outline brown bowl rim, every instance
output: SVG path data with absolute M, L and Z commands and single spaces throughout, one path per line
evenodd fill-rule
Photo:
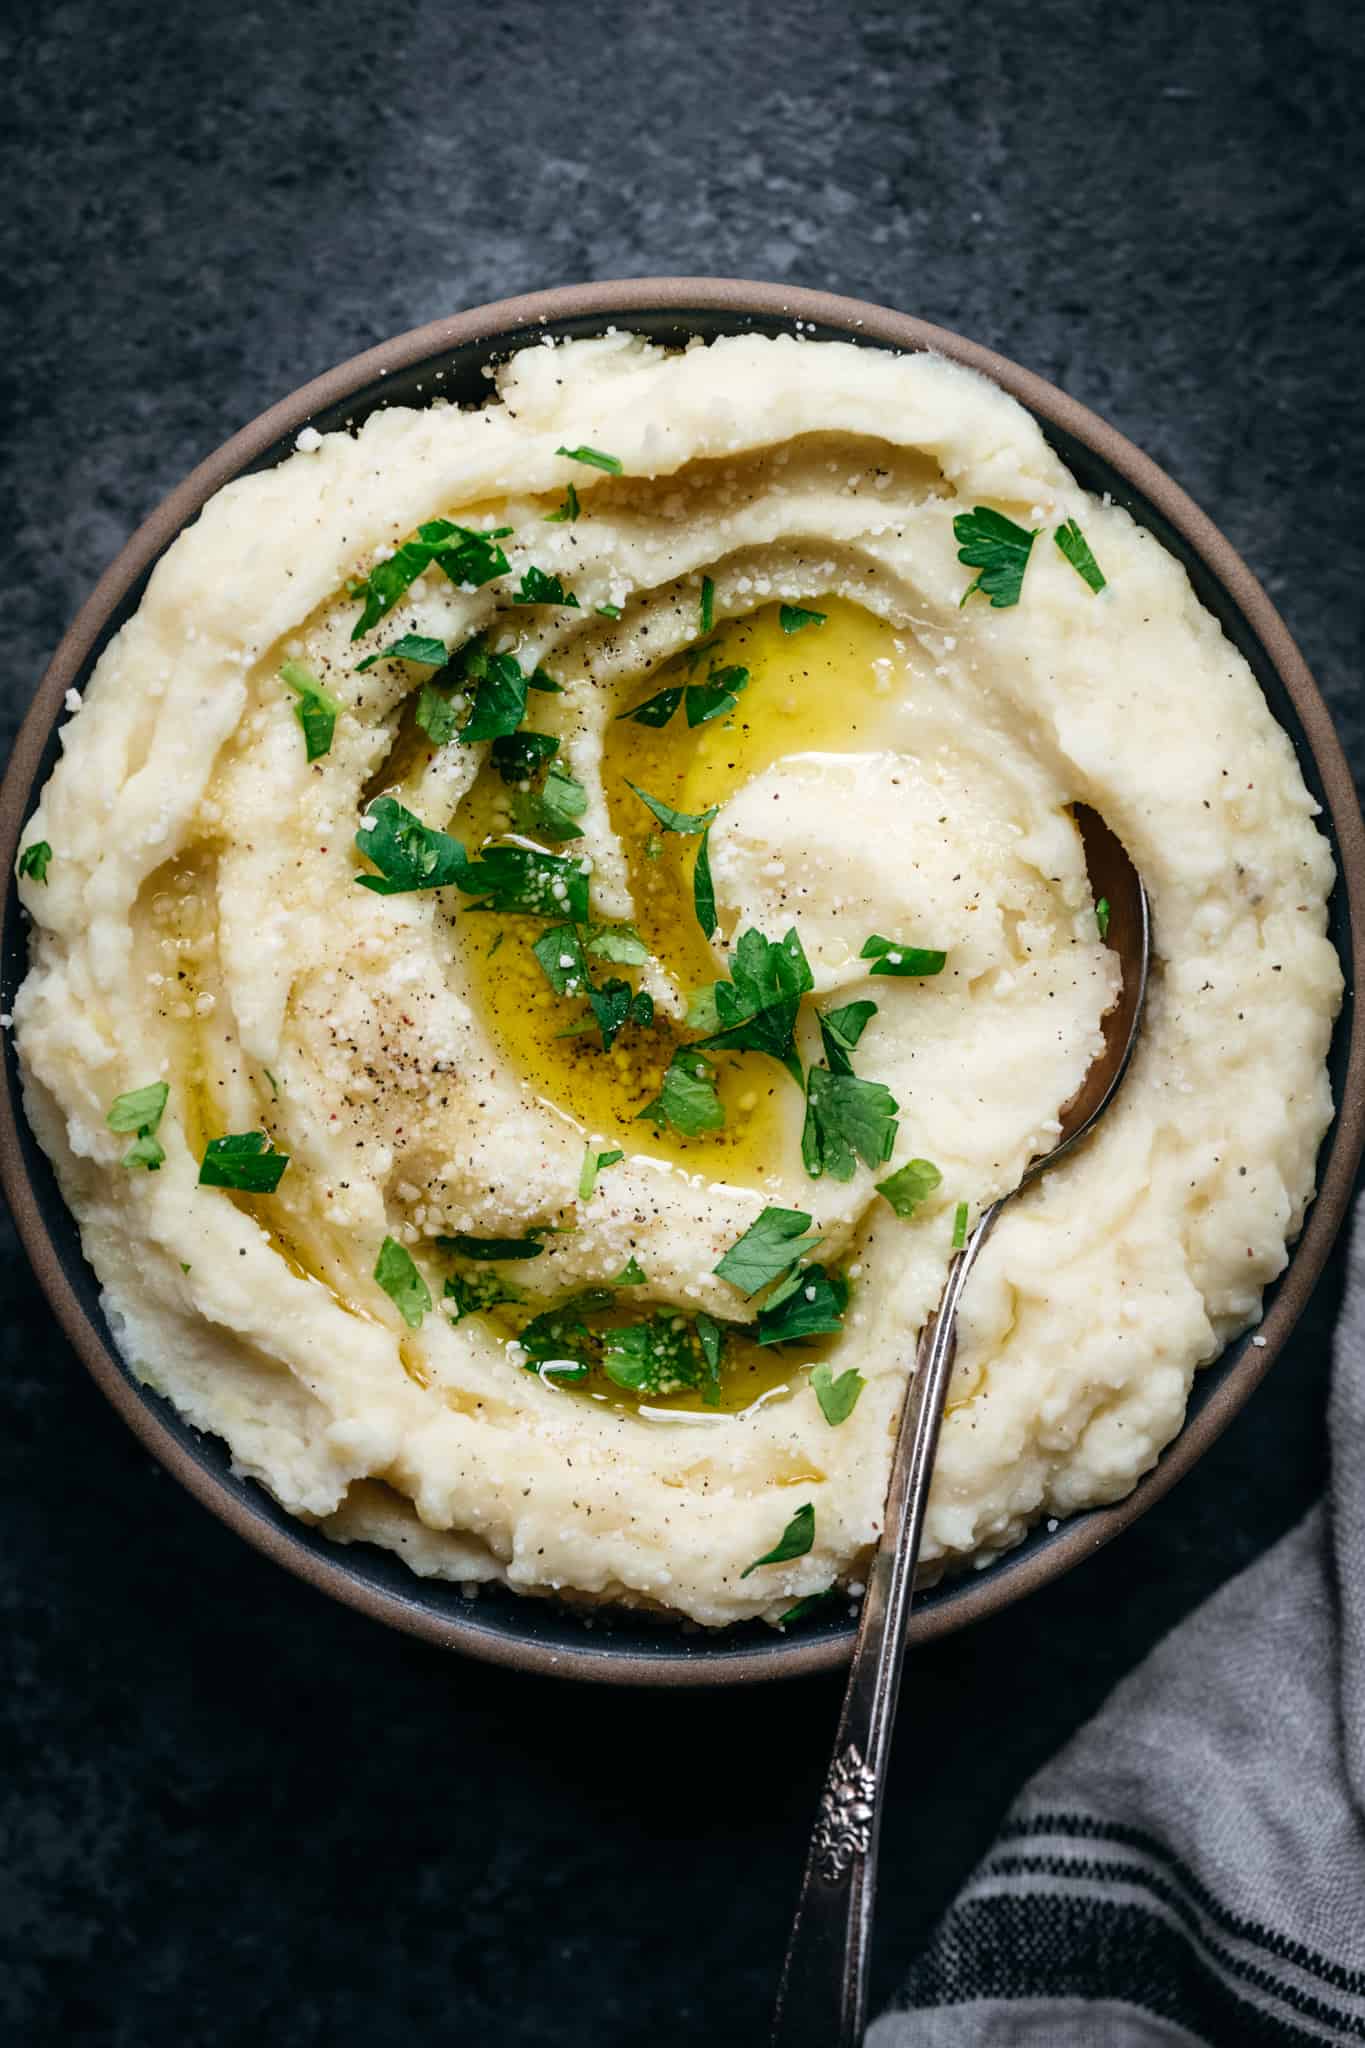
M 406 332 L 342 363 L 275 404 L 213 452 L 153 510 L 102 575 L 61 640 L 18 733 L 0 793 L 0 877 L 10 873 L 43 749 L 71 685 L 124 594 L 219 487 L 318 413 L 383 378 L 451 349 L 565 319 L 689 312 L 810 322 L 901 351 L 931 350 L 983 373 L 1040 418 L 1074 437 L 1143 495 L 1226 590 L 1259 640 L 1294 705 L 1327 798 L 1338 847 L 1351 939 L 1350 979 L 1365 953 L 1365 830 L 1353 779 L 1324 701 L 1285 624 L 1262 587 L 1222 533 L 1162 469 L 1108 423 L 1042 378 L 988 348 L 910 315 L 817 290 L 727 278 L 661 277 L 562 286 L 502 300 Z M 848 1660 L 852 1631 L 820 1638 L 784 1637 L 759 1650 L 694 1649 L 613 1657 L 607 1636 L 583 1650 L 557 1648 L 427 1611 L 359 1578 L 344 1556 L 323 1557 L 243 1503 L 181 1446 L 156 1404 L 133 1383 L 83 1310 L 43 1219 L 21 1150 L 16 1088 L 0 1088 L 0 1179 L 28 1256 L 62 1329 L 98 1386 L 151 1454 L 237 1534 L 304 1581 L 372 1617 L 437 1644 L 517 1669 L 598 1681 L 667 1686 L 765 1680 L 834 1669 Z M 1118 1535 L 1167 1492 L 1214 1442 L 1269 1370 L 1312 1292 L 1347 1209 L 1365 1134 L 1365 1027 L 1353 1012 L 1341 1098 L 1325 1141 L 1326 1165 L 1302 1233 L 1259 1330 L 1264 1347 L 1248 1347 L 1135 1488 L 1115 1505 L 1087 1511 L 1011 1568 L 1008 1557 L 958 1586 L 951 1601 L 913 1613 L 911 1640 L 928 1640 L 986 1616 L 1060 1576 Z M 0 947 L 12 909 L 12 892 L 0 908 Z

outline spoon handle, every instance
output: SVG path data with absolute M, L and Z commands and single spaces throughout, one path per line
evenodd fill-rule
M 984 1210 L 968 1242 L 950 1265 L 940 1306 L 922 1333 L 894 1450 L 881 1539 L 871 1565 L 845 1698 L 814 1828 L 784 1967 L 770 2041 L 772 2048 L 859 2048 L 863 2038 L 880 1819 L 915 1573 L 941 1418 L 956 1348 L 957 1313 L 962 1289 L 1004 1202 Z

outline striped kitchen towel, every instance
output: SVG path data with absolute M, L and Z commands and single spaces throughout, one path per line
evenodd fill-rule
M 1111 1696 L 1094 1720 L 1025 1789 L 996 1841 L 916 1962 L 896 2004 L 870 2028 L 866 2048 L 1308 2048 L 1307 2044 L 1365 2042 L 1365 1231 L 1357 1227 L 1335 1345 L 1330 1420 L 1332 1475 L 1328 1498 L 1282 1541 L 1181 1624 Z

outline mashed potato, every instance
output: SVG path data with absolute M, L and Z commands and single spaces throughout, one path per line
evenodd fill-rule
M 390 1544 L 420 1573 L 661 1606 L 709 1625 L 768 1615 L 857 1574 L 879 1531 L 893 1430 L 919 1330 L 941 1291 L 957 1224 L 1016 1183 L 1093 1059 L 1118 980 L 1069 806 L 1093 805 L 1125 842 L 1151 893 L 1157 959 L 1142 1044 L 1120 1099 L 1093 1140 L 1008 1209 L 972 1276 L 923 1549 L 927 1563 L 990 1557 L 1036 1520 L 1122 1496 L 1180 1427 L 1193 1372 L 1252 1321 L 1302 1222 L 1331 1105 L 1324 1061 L 1342 978 L 1325 930 L 1332 863 L 1287 737 L 1178 565 L 1122 511 L 1083 493 L 1012 399 L 938 358 L 745 336 L 673 353 L 617 335 L 523 351 L 480 411 L 388 409 L 220 492 L 157 567 L 140 608 L 103 655 L 26 835 L 20 887 L 34 932 L 14 1019 L 30 1117 L 60 1176 L 126 1361 L 287 1508 L 340 1540 Z M 996 555 L 964 567 L 983 507 Z

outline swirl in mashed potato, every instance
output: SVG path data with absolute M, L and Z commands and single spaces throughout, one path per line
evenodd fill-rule
M 766 1614 L 857 1576 L 879 1531 L 894 1419 L 961 1220 L 1016 1184 L 1091 1062 L 1117 978 L 1069 806 L 1093 805 L 1122 838 L 1151 892 L 1157 960 L 1143 1040 L 1121 1098 L 1094 1138 L 1006 1212 L 971 1281 L 925 1536 L 930 1565 L 998 1553 L 1035 1521 L 1122 1496 L 1179 1429 L 1194 1370 L 1251 1322 L 1302 1221 L 1331 1107 L 1324 1059 L 1342 980 L 1325 928 L 1332 864 L 1297 764 L 1244 662 L 1153 537 L 1078 487 L 1025 412 L 985 380 L 936 358 L 745 336 L 673 353 L 621 334 L 521 352 L 481 410 L 391 408 L 220 491 L 157 567 L 138 611 L 103 654 L 24 841 L 52 852 L 20 885 L 34 933 L 14 1018 L 30 1117 L 60 1176 L 126 1361 L 289 1509 L 341 1540 L 389 1544 L 422 1574 L 657 1605 L 710 1625 Z M 971 595 L 953 523 L 983 505 L 1035 537 L 1015 603 Z M 165 1110 L 141 1126 L 108 1127 L 115 1101 L 164 1082 Z M 1105 579 L 1098 592 L 1052 539 L 1075 519 Z

